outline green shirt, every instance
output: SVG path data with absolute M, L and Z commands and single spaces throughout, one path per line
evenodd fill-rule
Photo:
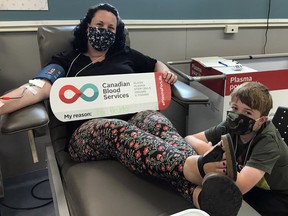
M 257 133 L 255 137 L 247 144 L 243 144 L 237 140 L 241 140 L 236 135 L 230 134 L 232 138 L 234 146 L 235 154 L 238 163 L 243 166 L 249 166 L 261 170 L 265 172 L 264 178 L 256 185 L 264 189 L 268 189 L 280 192 L 288 195 L 288 148 L 287 144 L 283 141 L 279 133 L 276 128 L 271 121 L 267 121 Z M 213 144 L 217 144 L 221 139 L 221 135 L 229 133 L 229 129 L 226 127 L 225 122 L 221 123 L 205 131 L 205 135 L 208 141 L 212 142 Z

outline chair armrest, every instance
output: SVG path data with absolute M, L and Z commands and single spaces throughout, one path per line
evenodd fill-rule
M 11 134 L 30 130 L 42 127 L 48 124 L 49 120 L 49 119 L 44 102 L 42 102 L 23 108 L 12 113 L 6 114 L 1 117 L 1 132 L 4 134 Z
M 178 80 L 173 86 L 172 84 L 172 95 L 175 100 L 181 103 L 189 104 L 200 103 L 208 103 L 209 99 L 209 97 L 208 97 L 196 89 L 188 85 L 183 82 Z

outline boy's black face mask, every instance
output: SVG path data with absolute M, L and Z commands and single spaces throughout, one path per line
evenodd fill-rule
M 227 112 L 226 123 L 230 132 L 239 135 L 244 135 L 252 132 L 253 131 L 253 127 L 256 121 L 253 119 L 242 114 L 239 114 L 235 112 L 229 111 Z

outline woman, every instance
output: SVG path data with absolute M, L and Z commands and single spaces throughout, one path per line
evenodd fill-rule
M 178 133 L 169 120 L 157 111 L 144 111 L 139 113 L 116 116 L 109 118 L 101 118 L 82 121 L 68 122 L 69 143 L 67 147 L 72 160 L 80 162 L 107 159 L 117 159 L 133 172 L 143 175 L 150 175 L 164 180 L 169 183 L 186 198 L 212 215 L 236 215 L 241 205 L 242 196 L 232 180 L 223 174 L 234 166 L 227 167 L 223 155 L 224 151 L 229 149 L 229 142 L 224 140 L 204 156 L 197 156 L 193 150 Z M 53 57 L 50 63 L 38 74 L 34 78 L 33 86 L 27 84 L 7 94 L 5 98 L 21 96 L 20 100 L 2 100 L 2 106 L 0 110 L 0 114 L 8 113 L 48 98 L 51 86 L 56 79 L 60 77 L 93 76 L 115 74 L 140 73 L 155 71 L 163 71 L 163 77 L 166 82 L 173 85 L 177 81 L 177 76 L 170 72 L 163 63 L 132 49 L 125 45 L 125 27 L 119 16 L 118 11 L 112 6 L 108 4 L 101 4 L 89 9 L 85 17 L 76 28 L 74 34 L 73 51 L 66 53 L 61 53 Z M 210 194 L 213 190 L 216 196 L 221 195 L 225 201 L 210 200 Z M 200 191 L 193 193 L 196 185 L 200 185 Z M 205 175 L 211 172 L 220 172 L 221 174 Z M 188 156 L 190 158 L 189 163 L 185 163 Z M 36 90 L 38 94 L 33 94 L 32 89 Z M 200 192 L 202 184 L 204 192 Z M 227 188 L 231 189 L 225 194 Z M 201 170 L 202 176 L 198 169 Z

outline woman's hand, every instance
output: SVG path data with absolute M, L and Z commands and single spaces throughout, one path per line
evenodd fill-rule
M 155 65 L 154 71 L 157 72 L 163 72 L 163 75 L 162 76 L 165 81 L 166 82 L 172 85 L 177 81 L 177 75 L 176 75 L 170 71 L 168 67 L 162 62 L 158 60 L 157 59 L 157 63 Z
M 162 76 L 164 80 L 168 83 L 172 85 L 177 81 L 177 75 L 176 75 L 173 73 L 169 71 L 164 71 Z

